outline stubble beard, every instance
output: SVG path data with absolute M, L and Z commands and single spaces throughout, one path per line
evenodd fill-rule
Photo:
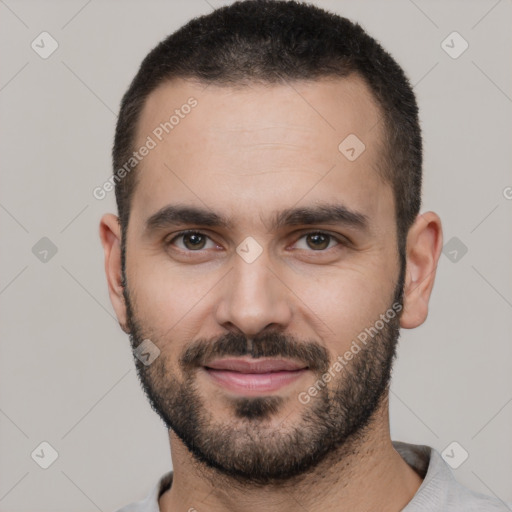
M 399 317 L 397 313 L 353 358 L 333 379 L 330 384 L 320 388 L 307 404 L 301 404 L 295 394 L 291 396 L 296 403 L 288 417 L 283 417 L 276 427 L 276 420 L 285 405 L 285 397 L 276 395 L 270 396 L 229 398 L 230 420 L 215 420 L 215 412 L 203 397 L 197 385 L 197 373 L 201 364 L 214 356 L 293 357 L 306 362 L 315 375 L 314 382 L 319 382 L 332 365 L 327 350 L 314 341 L 301 341 L 277 331 L 267 332 L 249 341 L 243 334 L 230 333 L 213 340 L 198 340 L 187 345 L 179 360 L 180 373 L 170 366 L 165 351 L 148 367 L 134 357 L 139 380 L 152 408 L 185 445 L 197 461 L 244 485 L 278 485 L 311 471 L 330 455 L 353 452 L 371 425 L 373 417 L 387 395 L 399 334 Z M 145 339 L 150 338 L 160 349 L 173 346 L 173 340 L 148 335 L 152 330 L 140 321 L 133 307 L 125 278 L 124 292 L 127 309 L 127 322 L 133 351 Z M 393 304 L 402 304 L 403 271 L 395 289 Z

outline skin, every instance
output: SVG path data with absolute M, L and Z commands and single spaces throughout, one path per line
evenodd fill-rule
M 133 197 L 127 236 L 126 274 L 137 315 L 159 337 L 172 336 L 174 342 L 158 346 L 169 367 L 179 373 L 177 358 L 192 340 L 219 336 L 232 329 L 253 337 L 272 324 L 302 339 L 314 340 L 328 351 L 332 361 L 349 348 L 353 339 L 387 310 L 399 273 L 393 189 L 381 180 L 376 170 L 380 160 L 382 134 L 378 108 L 365 84 L 356 75 L 347 78 L 267 86 L 253 84 L 242 88 L 200 85 L 180 79 L 164 84 L 149 96 L 140 120 L 137 146 L 192 95 L 199 104 L 141 163 L 139 184 Z M 342 457 L 329 457 L 297 483 L 264 487 L 236 484 L 214 470 L 198 463 L 171 429 L 169 435 L 174 473 L 173 487 L 160 498 L 160 511 L 203 510 L 214 511 L 297 511 L 297 501 L 310 511 L 399 511 L 410 501 L 421 484 L 421 478 L 403 461 L 390 442 L 388 401 L 385 396 L 357 450 Z M 408 232 L 404 307 L 400 320 L 401 328 L 415 328 L 425 321 L 442 245 L 441 221 L 433 211 L 420 214 Z M 309 206 L 326 201 L 340 203 L 369 217 L 368 232 L 337 225 L 296 226 L 269 231 L 271 213 L 294 206 Z M 230 218 L 233 230 L 189 225 L 148 233 L 143 223 L 163 206 L 176 203 L 207 207 Z M 110 297 L 120 325 L 126 329 L 126 311 L 121 282 L 121 234 L 117 216 L 106 213 L 99 223 Z M 286 428 L 301 411 L 297 395 L 312 385 L 317 378 L 309 372 L 274 393 L 287 399 L 269 421 L 269 427 Z M 198 390 L 217 422 L 234 421 L 223 389 L 201 374 L 197 380 Z M 195 228 L 211 237 L 206 248 L 186 258 L 182 239 L 170 247 L 163 244 L 183 229 Z M 309 247 L 305 234 L 317 230 L 350 239 L 350 245 L 335 245 L 322 251 Z M 338 151 L 338 145 L 350 133 L 357 134 L 367 148 L 353 163 Z M 237 246 L 249 235 L 263 248 L 262 254 L 249 265 L 235 252 Z

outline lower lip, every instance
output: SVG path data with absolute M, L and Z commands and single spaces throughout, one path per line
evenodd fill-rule
M 252 395 L 257 395 L 263 392 L 269 392 L 278 390 L 287 385 L 297 380 L 307 372 L 307 369 L 302 369 L 291 371 L 281 371 L 265 373 L 244 373 L 226 370 L 221 370 L 205 368 L 207 372 L 214 381 L 230 391 Z

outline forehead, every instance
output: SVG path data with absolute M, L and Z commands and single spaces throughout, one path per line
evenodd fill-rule
M 379 204 L 393 199 L 390 187 L 381 181 L 377 169 L 382 163 L 380 110 L 366 84 L 357 75 L 348 78 L 284 83 L 277 85 L 250 84 L 234 87 L 198 84 L 180 78 L 161 85 L 146 100 L 139 122 L 135 149 L 145 146 L 151 147 L 137 167 L 138 183 L 132 202 L 132 214 L 147 217 L 168 204 L 181 203 L 206 206 L 227 216 L 234 215 L 260 219 L 264 210 L 277 211 L 298 203 L 305 205 L 319 201 L 340 202 L 352 209 L 364 210 L 366 216 L 378 215 Z

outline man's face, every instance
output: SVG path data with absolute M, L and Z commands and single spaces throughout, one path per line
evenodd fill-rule
M 139 182 L 132 200 L 126 243 L 127 320 L 134 348 L 147 338 L 159 348 L 160 356 L 147 367 L 137 360 L 138 374 L 154 409 L 200 461 L 241 479 L 265 482 L 287 478 L 307 470 L 366 426 L 384 396 L 398 333 L 398 318 L 378 322 L 401 293 L 393 195 L 391 187 L 380 180 L 376 168 L 383 164 L 379 111 L 363 81 L 353 77 L 337 80 L 237 88 L 195 85 L 179 80 L 163 85 L 148 98 L 139 123 L 137 149 L 151 137 L 157 143 L 137 168 Z M 226 226 L 195 217 L 178 223 L 176 216 L 161 214 L 168 206 L 203 210 L 227 221 Z M 198 103 L 160 140 L 153 134 L 191 95 Z M 354 160 L 338 149 L 339 143 L 353 133 L 365 144 L 365 150 Z M 349 362 L 343 357 L 359 334 L 384 324 Z M 314 218 L 306 210 L 329 212 L 338 206 L 338 217 Z M 332 378 L 317 384 L 330 368 Z M 334 364 L 342 356 L 342 370 Z M 316 383 L 317 393 L 307 391 Z

